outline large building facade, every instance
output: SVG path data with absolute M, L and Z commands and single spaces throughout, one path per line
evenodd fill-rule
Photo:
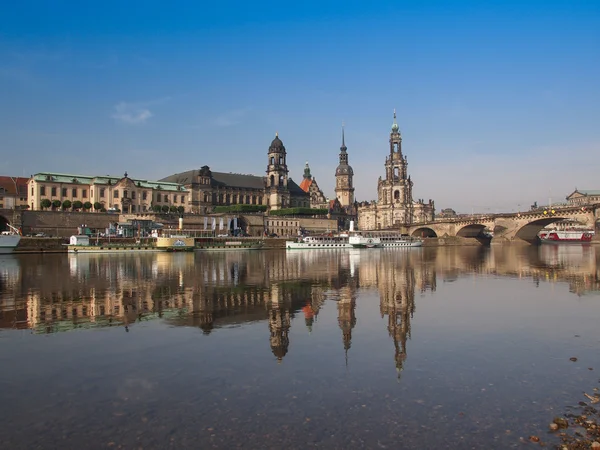
M 66 203 L 74 207 L 75 201 L 92 207 L 82 209 L 107 210 L 115 210 L 125 213 L 137 213 L 152 212 L 155 207 L 180 210 L 181 206 L 184 212 L 189 212 L 189 191 L 181 184 L 165 182 L 157 182 L 130 178 L 126 172 L 123 177 L 101 176 L 89 176 L 44 172 L 33 175 L 28 182 L 28 204 L 30 210 L 46 209 L 43 205 L 45 200 L 49 201 L 55 209 L 65 208 Z
M 270 210 L 275 210 L 293 207 L 320 207 L 325 197 L 316 184 L 308 183 L 304 189 L 288 176 L 289 171 L 287 165 L 287 151 L 277 133 L 267 151 L 267 160 L 266 175 L 262 176 L 217 172 L 212 172 L 208 166 L 168 176 L 159 181 L 184 185 L 190 193 L 190 211 L 196 213 L 203 214 L 212 212 L 215 206 L 241 205 L 264 205 Z
M 414 201 L 412 194 L 413 183 L 407 170 L 407 159 L 402 152 L 402 139 L 396 119 L 396 114 L 394 110 L 394 118 L 389 140 L 390 147 L 389 154 L 385 160 L 385 178 L 378 178 L 378 198 L 377 202 L 366 203 L 359 206 L 358 211 L 358 225 L 361 230 L 369 230 L 388 229 L 418 222 L 432 221 L 435 213 L 434 201 L 430 200 L 427 204 L 422 200 Z

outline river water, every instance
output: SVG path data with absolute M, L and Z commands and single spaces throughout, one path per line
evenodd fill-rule
M 598 384 L 600 331 L 599 247 L 591 246 L 494 246 L 364 250 L 268 251 L 119 255 L 7 255 L 0 259 L 0 447 L 13 449 L 150 448 L 420 448 L 518 448 L 533 434 L 552 447 L 557 441 L 547 428 L 554 417 L 573 411 Z

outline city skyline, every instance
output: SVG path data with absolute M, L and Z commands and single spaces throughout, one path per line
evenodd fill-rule
M 395 107 L 416 199 L 434 199 L 437 212 L 450 207 L 461 213 L 527 210 L 532 203 L 562 202 L 575 189 L 599 189 L 594 177 L 600 165 L 600 136 L 597 130 L 599 93 L 594 76 L 600 68 L 599 45 L 600 5 L 595 2 L 505 2 L 483 6 L 476 2 L 430 2 L 426 5 L 386 1 L 371 5 L 337 2 L 284 5 L 272 2 L 204 6 L 180 1 L 163 10 L 158 3 L 127 4 L 108 2 L 96 11 L 70 1 L 58 6 L 39 2 L 1 7 L 0 66 L 0 127 L 1 175 L 24 176 L 40 172 L 117 175 L 128 171 L 133 177 L 152 180 L 207 165 L 214 171 L 265 175 L 268 145 L 277 131 L 288 151 L 290 177 L 300 183 L 306 160 L 327 197 L 333 198 L 342 122 L 358 201 L 376 200 L 377 178 L 385 175 L 384 164 Z

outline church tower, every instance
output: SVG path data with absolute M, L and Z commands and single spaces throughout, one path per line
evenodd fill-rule
M 348 159 L 347 148 L 345 145 L 344 126 L 342 124 L 342 146 L 340 147 L 339 162 L 335 175 L 336 177 L 336 185 L 335 190 L 336 196 L 342 207 L 346 207 L 351 206 L 354 202 L 353 171 L 352 167 L 348 165 Z
M 266 183 L 266 192 L 268 201 L 268 205 L 271 210 L 275 210 L 289 207 L 290 203 L 290 194 L 287 186 L 288 182 L 288 171 L 286 161 L 286 150 L 277 133 L 268 150 L 268 159 Z
M 378 193 L 379 201 L 384 205 L 390 205 L 392 208 L 401 207 L 402 211 L 398 211 L 394 213 L 393 222 L 400 221 L 404 223 L 410 223 L 412 216 L 412 189 L 413 183 L 407 173 L 407 159 L 402 152 L 402 138 L 396 118 L 396 112 L 394 109 L 393 123 L 389 138 L 390 148 L 390 152 L 385 162 L 386 175 L 386 179 L 379 184 L 378 189 Z

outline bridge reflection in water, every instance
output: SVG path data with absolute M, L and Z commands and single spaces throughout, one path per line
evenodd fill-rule
M 337 301 L 337 320 L 345 353 L 351 348 L 352 333 L 358 322 L 355 311 L 358 291 L 378 293 L 381 317 L 386 318 L 388 332 L 394 343 L 396 367 L 400 371 L 406 356 L 412 317 L 415 313 L 415 293 L 435 292 L 438 281 L 450 281 L 473 274 L 528 278 L 533 282 L 568 283 L 570 292 L 580 295 L 600 290 L 598 266 L 599 251 L 595 246 L 552 246 L 530 247 L 506 246 L 498 247 L 426 248 L 404 251 L 394 249 L 286 252 L 264 252 L 195 254 L 101 255 L 9 255 L 0 259 L 0 291 L 2 295 L 0 327 L 30 329 L 37 333 L 47 333 L 92 327 L 129 326 L 141 321 L 163 319 L 175 326 L 199 327 L 207 336 L 215 329 L 263 321 L 268 324 L 268 334 L 272 352 L 280 362 L 288 352 L 292 322 L 295 317 L 303 317 L 307 332 L 312 330 L 326 301 Z
M 599 301 L 590 294 L 598 293 L 598 248 L 594 246 L 528 246 L 353 250 L 281 251 L 123 255 L 13 255 L 0 258 L 0 359 L 10 362 L 0 376 L 0 400 L 11 407 L 0 412 L 0 440 L 6 448 L 44 448 L 62 442 L 67 448 L 87 448 L 91 442 L 126 448 L 305 448 L 312 445 L 328 448 L 397 448 L 400 441 L 403 448 L 511 448 L 520 445 L 518 436 L 547 435 L 548 424 L 563 405 L 576 404 L 582 391 L 598 380 L 596 372 L 587 370 L 597 362 Z

